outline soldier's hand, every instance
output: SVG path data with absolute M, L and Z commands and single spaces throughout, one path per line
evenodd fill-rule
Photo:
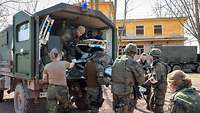
M 158 82 L 153 76 L 150 78 L 150 82 L 153 84 L 157 83 Z
M 142 95 L 140 91 L 139 90 L 139 86 L 135 86 L 134 89 L 134 96 L 136 96 L 136 98 L 141 99 L 142 97 Z

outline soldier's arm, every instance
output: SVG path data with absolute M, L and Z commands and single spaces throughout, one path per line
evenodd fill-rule
M 139 86 L 140 85 L 143 83 L 144 83 L 145 79 L 144 75 L 144 71 L 141 65 L 140 66 L 137 62 L 133 62 L 130 66 L 129 64 L 130 69 L 131 69 L 135 76 L 134 78 L 135 78 Z
M 97 63 L 96 64 L 97 78 L 97 82 L 100 84 L 104 84 L 104 69 L 102 65 Z
M 104 76 L 104 69 L 103 65 L 99 64 L 96 64 L 97 68 L 97 82 L 102 85 L 107 85 L 111 84 L 110 80 Z
M 158 82 L 161 81 L 161 77 L 164 73 L 165 75 L 165 71 L 162 65 L 156 65 L 154 69 L 152 74 L 155 74 L 155 77 Z
M 48 69 L 44 68 L 43 73 L 43 77 L 41 83 L 44 84 L 48 83 L 48 77 L 49 79 L 48 75 L 47 70 Z
M 66 61 L 64 61 L 64 65 L 66 69 L 70 69 L 74 67 L 75 63 L 74 62 L 76 61 L 72 61 L 72 63 L 70 63 Z

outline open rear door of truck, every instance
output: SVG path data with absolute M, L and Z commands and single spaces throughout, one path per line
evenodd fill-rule
M 22 11 L 13 16 L 13 21 L 14 37 L 13 42 L 13 46 L 14 66 L 14 70 L 13 72 L 15 77 L 18 78 L 30 79 L 33 77 L 34 73 L 34 49 L 37 48 L 33 45 L 35 45 L 34 39 L 35 41 L 34 25 L 34 21 L 33 16 L 29 13 L 25 11 Z

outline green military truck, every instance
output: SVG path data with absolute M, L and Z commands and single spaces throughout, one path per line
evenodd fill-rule
M 195 46 L 161 46 L 159 47 L 162 51 L 161 57 L 164 62 L 168 64 L 170 71 L 174 70 L 181 69 L 188 72 L 195 72 L 200 73 L 200 65 L 199 54 L 197 54 L 197 47 Z
M 26 113 L 35 112 L 31 109 L 37 109 L 32 107 L 33 103 L 37 103 L 37 100 L 39 100 L 41 95 L 42 87 L 39 83 L 39 81 L 42 77 L 42 68 L 41 64 L 45 65 L 47 63 L 40 62 L 47 59 L 48 53 L 44 53 L 41 49 L 47 47 L 47 52 L 49 52 L 55 45 L 57 49 L 62 49 L 60 37 L 59 32 L 64 29 L 70 32 L 69 35 L 71 37 L 77 26 L 82 25 L 86 27 L 87 31 L 92 30 L 90 31 L 96 32 L 100 31 L 103 33 L 102 37 L 106 40 L 107 46 L 105 51 L 114 59 L 117 53 L 117 44 L 115 27 L 111 20 L 110 20 L 104 15 L 99 11 L 88 9 L 82 10 L 79 6 L 75 6 L 63 3 L 61 3 L 56 5 L 38 12 L 31 14 L 26 11 L 21 11 L 14 15 L 13 20 L 13 25 L 0 32 L 0 100 L 2 101 L 5 90 L 9 93 L 14 92 L 14 103 L 15 113 Z M 53 20 L 52 27 L 47 29 L 47 33 L 49 37 L 45 37 L 47 43 L 43 40 L 41 45 L 41 30 L 51 24 L 43 24 L 48 16 Z

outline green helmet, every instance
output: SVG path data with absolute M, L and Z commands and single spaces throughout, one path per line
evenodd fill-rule
M 152 48 L 149 53 L 149 55 L 160 58 L 161 56 L 161 50 L 157 48 Z
M 137 48 L 136 45 L 135 45 L 131 43 L 130 43 L 125 47 L 124 52 L 125 53 L 136 53 L 137 52 Z

